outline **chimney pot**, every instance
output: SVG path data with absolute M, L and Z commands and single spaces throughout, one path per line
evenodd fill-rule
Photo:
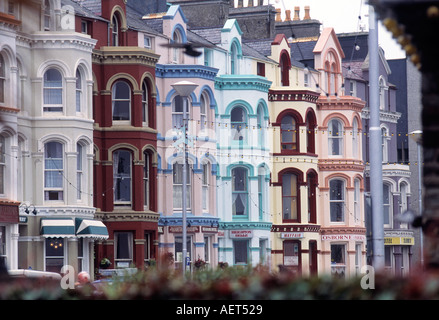
M 291 10 L 286 10 L 285 12 L 286 18 L 285 16 L 285 21 L 291 21 Z
M 294 16 L 293 21 L 301 20 L 300 19 L 299 15 L 300 9 L 300 7 L 296 6 L 294 9 Z
M 310 14 L 310 6 L 305 6 L 305 14 L 303 20 L 309 20 L 311 19 Z
M 254 0 L 248 0 L 248 7 L 253 7 L 254 6 L 253 1 Z
M 243 7 L 243 0 L 238 0 L 238 6 L 236 7 L 240 8 Z
M 277 22 L 281 22 L 281 10 L 280 8 L 276 8 L 276 16 L 275 21 Z

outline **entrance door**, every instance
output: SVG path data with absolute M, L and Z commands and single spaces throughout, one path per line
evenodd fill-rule
M 283 266 L 288 270 L 293 272 L 294 273 L 301 273 L 300 241 L 284 241 L 283 244 Z

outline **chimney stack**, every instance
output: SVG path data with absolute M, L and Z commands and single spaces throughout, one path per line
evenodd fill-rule
M 285 21 L 291 21 L 291 10 L 286 10 L 285 12 L 286 18 L 285 16 Z
M 294 16 L 293 21 L 301 20 L 300 19 L 299 15 L 300 9 L 300 7 L 296 6 L 295 8 L 294 6 Z
M 303 20 L 309 20 L 311 19 L 310 14 L 310 6 L 305 6 L 305 14 Z

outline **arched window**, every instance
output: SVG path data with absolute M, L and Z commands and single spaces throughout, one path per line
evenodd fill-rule
M 233 218 L 244 218 L 248 217 L 248 170 L 244 167 L 237 167 L 231 170 L 232 178 L 232 212 Z
M 382 140 L 382 161 L 383 163 L 387 163 L 389 161 L 388 152 L 388 141 L 389 141 L 391 137 L 389 135 L 387 128 L 383 127 L 381 128 Z
M 129 85 L 124 81 L 118 81 L 113 85 L 112 92 L 112 112 L 113 116 L 112 117 L 113 121 L 129 121 L 131 113 L 131 90 Z
M 286 151 L 299 151 L 299 131 L 297 127 L 296 118 L 291 115 L 285 115 L 281 120 L 281 152 Z
M 184 102 L 183 98 L 179 95 L 178 95 L 174 97 L 172 105 L 172 127 L 177 129 L 183 127 L 183 112 L 184 104 L 186 105 L 186 109 L 187 115 L 189 118 L 189 114 L 188 103 L 184 103 Z
M 209 211 L 209 187 L 210 167 L 210 163 L 207 162 L 202 164 L 202 177 L 201 181 L 202 187 L 202 210 L 205 212 Z
M 325 77 L 326 81 L 326 89 L 328 94 L 331 95 L 337 95 L 338 89 L 338 78 L 339 68 L 336 54 L 333 52 L 328 52 L 324 66 Z
M 147 81 L 143 81 L 142 86 L 142 120 L 144 125 L 148 126 L 149 124 L 149 103 L 148 105 L 149 95 L 148 86 L 146 82 Z
M 114 199 L 114 206 L 127 206 L 131 205 L 131 181 L 132 165 L 131 152 L 127 150 L 120 149 L 113 152 L 113 177 Z
M 177 64 L 182 62 L 181 59 L 181 50 L 178 48 L 173 48 L 172 61 L 173 63 L 177 63 Z M 179 30 L 176 29 L 173 34 L 172 39 L 173 43 L 181 43 L 183 42 L 182 38 L 183 39 L 179 31 Z
M 291 63 L 290 58 L 288 54 L 285 53 L 281 55 L 280 62 L 281 82 L 281 86 L 289 86 L 289 70 L 291 66 Z
M 330 195 L 329 199 L 330 205 L 330 222 L 345 222 L 345 181 L 340 179 L 332 179 L 329 183 L 329 189 Z
M 119 40 L 120 32 L 120 23 L 118 18 L 116 14 L 114 14 L 112 20 L 112 45 L 115 46 L 119 46 L 119 44 L 120 38 Z
M 386 106 L 385 92 L 387 88 L 386 85 L 385 81 L 383 77 L 380 77 L 379 80 L 379 98 L 380 108 L 381 110 L 385 110 L 387 109 Z
M 316 206 L 317 198 L 317 194 L 316 196 L 318 182 L 317 175 L 314 171 L 310 171 L 307 175 L 308 200 L 308 222 L 311 223 L 317 223 L 317 210 Z
M 314 154 L 315 152 L 315 136 L 316 120 L 315 116 L 313 112 L 308 112 L 307 116 L 306 117 L 306 138 L 307 152 L 310 153 Z
M 83 81 L 81 73 L 79 69 L 77 69 L 76 74 L 76 112 L 81 112 L 83 107 L 82 108 L 84 101 L 83 96 L 84 88 Z
M 264 113 L 262 105 L 261 104 L 258 108 L 257 113 L 257 120 L 258 140 L 258 144 L 260 147 L 264 147 L 265 145 L 265 124 Z
M 49 0 L 45 0 L 44 3 L 44 31 L 50 31 L 52 26 L 51 15 L 51 9 L 50 2 Z
M 385 228 L 391 228 L 392 226 L 393 213 L 392 206 L 392 198 L 391 185 L 387 183 L 383 183 L 383 223 Z
M 236 43 L 232 43 L 232 45 L 230 49 L 230 73 L 233 74 L 238 74 L 238 49 L 236 45 Z
M 5 61 L 2 55 L 0 53 L 0 103 L 4 103 L 5 101 L 6 82 L 6 78 L 5 76 L 6 74 L 5 69 L 6 71 Z
M 359 145 L 359 137 L 358 126 L 358 122 L 356 118 L 355 117 L 353 121 L 352 138 L 352 145 L 353 157 L 356 158 L 358 157 Z
M 82 199 L 82 194 L 84 189 L 84 185 L 83 181 L 85 164 L 85 155 L 84 150 L 85 148 L 79 143 L 78 142 L 76 146 L 77 150 L 77 182 L 76 186 L 77 194 L 77 199 L 80 200 Z
M 177 162 L 173 164 L 173 206 L 174 210 L 182 210 L 183 206 L 183 163 L 177 163 Z M 191 179 L 192 173 L 191 166 L 187 165 L 186 174 L 186 209 L 191 209 Z
M 360 181 L 357 177 L 354 181 L 354 219 L 356 224 L 360 224 L 361 222 L 361 212 L 360 193 Z
M 5 176 L 7 171 L 6 170 L 6 148 L 5 143 L 6 145 L 6 140 L 4 136 L 0 134 L 0 193 L 2 196 L 5 192 L 5 182 L 6 178 Z
M 200 100 L 200 130 L 204 130 L 207 125 L 208 121 L 208 111 L 207 100 L 204 94 L 202 94 Z
M 400 213 L 402 214 L 408 210 L 408 196 L 409 190 L 408 185 L 406 182 L 402 182 L 400 185 Z M 408 229 L 408 224 L 406 223 L 401 223 L 400 226 L 402 228 Z
M 150 209 L 151 195 L 150 197 L 151 187 L 151 174 L 152 170 L 151 163 L 151 155 L 148 151 L 144 151 L 144 159 L 143 176 L 143 180 L 144 200 L 144 208 L 146 209 Z
M 63 112 L 63 82 L 62 75 L 60 71 L 54 68 L 50 68 L 44 73 L 43 86 L 43 111 L 48 112 Z
M 282 176 L 282 203 L 283 221 L 289 221 L 300 222 L 300 208 L 298 204 L 299 202 L 299 193 L 298 176 L 293 173 L 284 173 Z
M 44 150 L 44 190 L 45 200 L 63 200 L 63 191 L 64 185 L 63 181 L 64 175 L 64 170 L 63 145 L 58 142 L 53 141 L 45 143 Z
M 246 111 L 243 107 L 237 106 L 231 110 L 231 121 L 232 139 L 235 141 L 242 141 L 240 142 L 246 141 L 247 131 L 247 113 Z
M 333 119 L 329 121 L 328 126 L 328 142 L 329 144 L 328 149 L 328 153 L 330 156 L 333 155 L 343 155 L 343 124 L 340 120 L 336 119 Z

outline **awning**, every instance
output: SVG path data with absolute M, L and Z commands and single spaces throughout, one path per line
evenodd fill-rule
M 106 239 L 109 237 L 107 228 L 106 227 L 101 221 L 88 219 L 76 218 L 76 236 L 78 237 L 91 238 L 102 239 Z
M 73 219 L 69 218 L 41 218 L 41 227 L 40 234 L 44 237 L 48 238 L 55 237 L 63 237 L 61 238 L 70 237 L 75 237 L 75 227 Z

